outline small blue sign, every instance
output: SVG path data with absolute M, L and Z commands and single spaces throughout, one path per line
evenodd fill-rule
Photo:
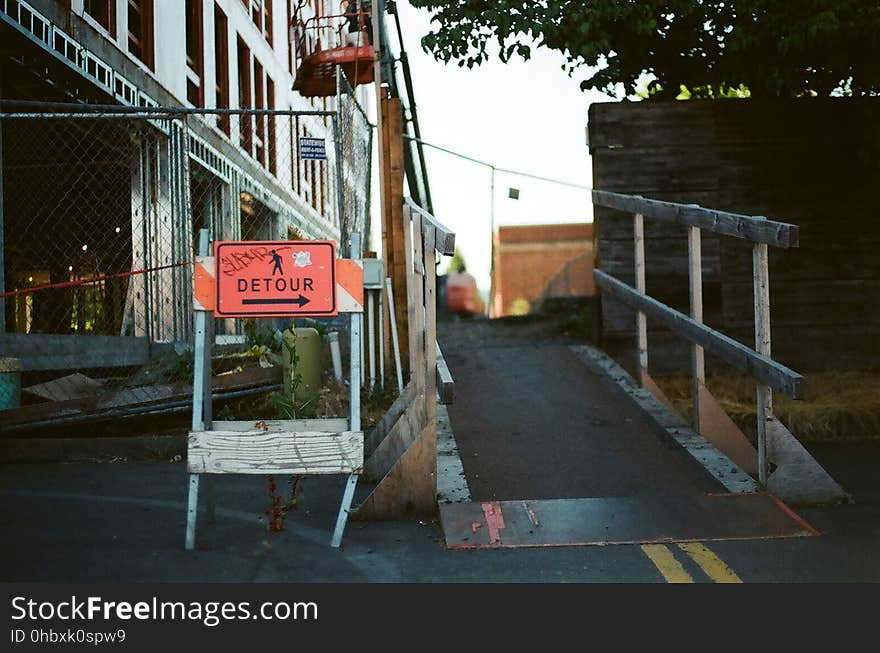
M 322 160 L 326 160 L 325 139 L 321 138 L 303 137 L 299 137 L 300 159 Z

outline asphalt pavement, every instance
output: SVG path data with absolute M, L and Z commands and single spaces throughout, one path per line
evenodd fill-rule
M 856 500 L 852 504 L 798 509 L 798 513 L 821 533 L 818 537 L 737 541 L 663 542 L 649 545 L 561 546 L 542 548 L 447 550 L 440 522 L 349 522 L 341 550 L 328 546 L 344 484 L 343 477 L 307 477 L 297 509 L 288 513 L 282 532 L 268 532 L 264 512 L 269 503 L 264 476 L 224 476 L 216 478 L 217 516 L 212 525 L 201 514 L 196 551 L 183 550 L 187 477 L 183 462 L 76 464 L 21 464 L 0 466 L 0 581 L 221 582 L 626 582 L 880 582 L 880 476 L 880 440 L 810 446 L 817 458 Z M 570 496 L 648 495 L 660 489 L 687 492 L 713 492 L 715 482 L 632 412 L 624 397 L 615 395 L 564 355 L 563 344 L 536 325 L 532 350 L 516 343 L 527 331 L 466 352 L 465 343 L 454 352 L 447 342 L 443 349 L 458 384 L 452 418 L 472 494 L 476 500 Z M 481 429 L 467 432 L 466 420 L 482 408 L 467 397 L 479 393 L 480 382 L 494 395 L 510 393 L 508 402 L 482 406 L 489 415 Z M 605 422 L 633 415 L 624 442 L 645 458 L 628 467 Z M 520 409 L 532 416 L 519 435 L 512 433 Z M 528 356 L 548 372 L 543 382 L 527 364 Z M 530 473 L 529 466 L 559 467 L 558 474 Z

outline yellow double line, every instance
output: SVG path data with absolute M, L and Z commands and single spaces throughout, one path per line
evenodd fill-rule
M 689 556 L 712 581 L 718 583 L 742 583 L 742 581 L 732 569 L 712 551 L 702 544 L 697 542 L 676 544 L 678 548 Z M 640 546 L 642 550 L 652 562 L 668 583 L 694 583 L 694 579 L 675 557 L 672 551 L 668 546 L 661 544 L 649 544 Z

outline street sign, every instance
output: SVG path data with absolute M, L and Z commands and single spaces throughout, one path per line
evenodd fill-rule
M 216 274 L 216 298 L 215 313 L 217 317 L 331 317 L 337 315 L 337 297 L 335 243 L 331 241 L 246 241 L 242 242 L 217 242 L 214 246 Z
M 305 137 L 299 137 L 300 159 L 322 160 L 326 160 L 325 139 L 321 138 Z

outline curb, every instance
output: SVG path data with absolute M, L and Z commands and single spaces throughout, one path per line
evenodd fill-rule
M 589 345 L 571 345 L 570 348 L 580 360 L 593 370 L 607 377 L 614 382 L 654 421 L 698 463 L 731 493 L 750 493 L 759 491 L 757 482 L 730 459 L 702 436 L 694 431 L 683 419 L 672 413 L 648 391 L 639 386 L 628 372 L 606 354 Z

